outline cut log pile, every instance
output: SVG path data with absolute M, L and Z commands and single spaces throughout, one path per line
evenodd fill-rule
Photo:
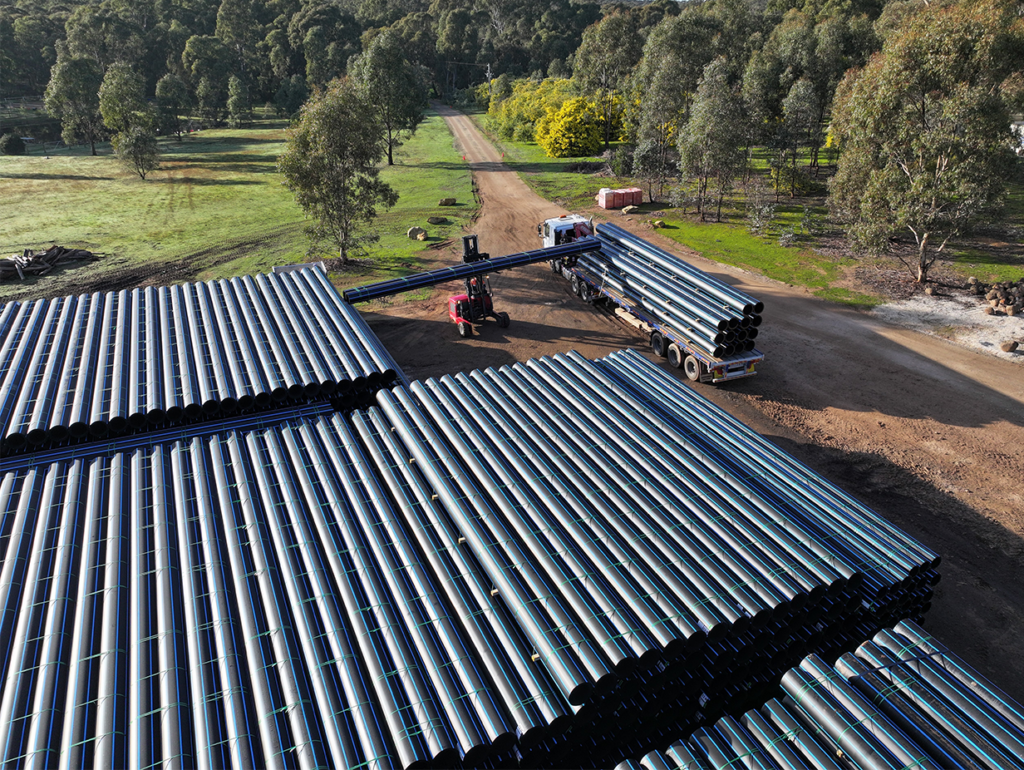
M 44 275 L 63 262 L 72 261 L 93 261 L 99 259 L 101 255 L 96 254 L 84 249 L 75 249 L 54 245 L 44 251 L 36 252 L 27 249 L 21 254 L 14 254 L 5 258 L 0 258 L 0 281 L 16 276 L 24 281 L 27 275 Z

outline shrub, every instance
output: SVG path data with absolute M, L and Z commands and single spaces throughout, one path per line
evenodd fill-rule
M 567 100 L 558 111 L 550 110 L 536 126 L 535 140 L 545 151 L 549 157 L 578 157 L 592 155 L 598 151 L 602 144 L 601 126 L 586 99 L 579 97 Z
M 626 145 L 617 147 L 613 152 L 611 159 L 611 168 L 615 176 L 622 178 L 632 176 L 633 172 L 634 147 Z
M 24 141 L 19 136 L 9 133 L 0 136 L 0 154 L 9 155 L 24 155 L 26 151 L 26 146 Z
M 492 81 L 495 87 L 490 103 L 488 115 L 491 125 L 501 138 L 526 142 L 533 141 L 537 124 L 551 110 L 557 111 L 571 95 L 571 81 L 546 79 L 540 82 L 524 79 L 514 81 L 509 92 L 509 84 L 499 78 Z

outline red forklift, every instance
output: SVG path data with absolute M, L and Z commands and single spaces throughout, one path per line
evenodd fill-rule
M 466 293 L 449 297 L 448 303 L 450 319 L 456 324 L 460 334 L 463 338 L 472 336 L 474 324 L 482 323 L 488 317 L 495 319 L 502 329 L 510 326 L 510 317 L 506 312 L 496 313 L 493 307 L 493 295 L 486 275 L 482 274 L 466 279 Z M 477 234 L 463 236 L 463 259 L 466 264 L 488 259 L 490 254 L 479 252 Z

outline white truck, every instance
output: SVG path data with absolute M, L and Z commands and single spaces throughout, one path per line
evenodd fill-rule
M 574 294 L 589 304 L 604 302 L 613 307 L 616 313 L 647 337 L 654 352 L 661 357 L 667 357 L 672 365 L 683 370 L 689 380 L 715 384 L 746 377 L 753 376 L 764 355 L 756 349 L 732 353 L 716 357 L 705 350 L 683 329 L 678 329 L 663 322 L 650 308 L 632 300 L 603 281 L 598 281 L 576 266 L 576 256 L 549 260 L 552 272 L 560 274 L 569 281 Z M 581 237 L 596 235 L 600 241 L 606 239 L 592 221 L 578 214 L 570 214 L 546 220 L 538 225 L 538 233 L 545 248 L 569 243 Z

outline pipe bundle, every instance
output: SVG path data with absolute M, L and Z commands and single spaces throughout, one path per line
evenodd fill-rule
M 429 497 L 422 505 L 412 488 L 389 493 L 368 452 L 349 423 L 336 414 L 288 421 L 267 430 L 245 430 L 37 466 L 4 475 L 0 487 L 0 640 L 0 763 L 98 767 L 327 767 L 352 768 L 477 767 L 514 760 L 513 749 L 538 739 L 531 727 L 565 720 L 564 707 L 534 663 L 512 620 L 488 607 L 488 587 L 442 530 L 418 531 L 394 501 L 410 502 L 423 517 L 437 516 Z M 448 606 L 441 581 L 456 580 L 465 603 Z M 421 547 L 436 538 L 436 550 Z
M 679 740 L 699 726 L 762 703 L 799 659 L 810 653 L 832 658 L 896 619 L 923 613 L 937 558 L 736 424 L 729 423 L 715 452 L 698 434 L 704 399 L 656 378 L 657 370 L 632 353 L 593 363 L 573 354 L 377 391 L 375 407 L 345 415 L 296 408 L 266 425 L 254 414 L 176 439 L 154 432 L 109 442 L 27 455 L 0 478 L 0 720 L 0 762 L 143 767 L 158 763 L 200 767 L 318 766 L 386 768 L 607 766 Z M 883 547 L 899 542 L 900 560 Z
M 784 676 L 778 696 L 757 709 L 707 725 L 664 751 L 652 752 L 629 766 L 638 770 L 730 770 L 736 767 L 820 770 L 894 770 L 898 768 L 1024 768 L 1024 708 L 914 624 L 905 622 L 878 634 L 832 666 L 812 654 Z
M 257 275 L 220 281 L 6 304 L 0 307 L 0 451 L 5 453 L 73 440 L 114 436 L 151 427 L 270 407 L 320 396 L 355 405 L 357 395 L 391 384 L 398 376 L 396 364 L 353 307 L 342 301 L 321 271 L 306 269 L 282 275 Z
M 633 353 L 594 363 L 572 354 L 422 382 L 376 394 L 378 407 L 354 418 L 365 441 L 386 440 L 389 452 L 377 458 L 380 468 L 402 468 L 409 486 L 423 490 L 421 502 L 437 499 L 446 531 L 464 545 L 491 586 L 492 605 L 513 619 L 571 715 L 567 730 L 555 731 L 522 756 L 524 766 L 599 765 L 627 757 L 765 697 L 786 670 L 810 652 L 833 657 L 888 624 L 926 611 L 938 557 L 793 462 L 730 425 L 733 442 L 710 451 L 715 432 L 698 441 L 682 416 L 689 399 L 696 416 L 703 398 L 680 386 L 664 387 L 652 374 L 660 371 Z M 418 532 L 440 523 L 422 521 Z
M 579 256 L 576 267 L 596 285 L 620 301 L 710 356 L 720 358 L 753 350 L 761 321 L 762 302 L 689 265 L 677 257 L 612 224 L 601 223 L 598 227 L 598 238 L 602 245 L 600 252 L 591 252 Z
M 600 251 L 602 243 L 596 239 L 587 237 L 567 244 L 500 257 L 496 257 L 475 262 L 447 267 L 349 289 L 342 293 L 345 301 L 353 304 L 389 296 L 403 292 L 457 280 L 464 280 L 472 277 L 549 260 L 577 255 L 587 250 Z

